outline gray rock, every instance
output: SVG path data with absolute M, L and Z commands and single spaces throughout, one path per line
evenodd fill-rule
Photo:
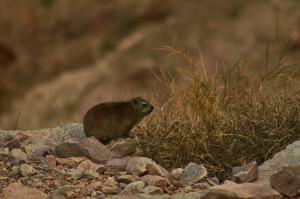
M 193 184 L 200 181 L 201 180 L 207 176 L 207 171 L 205 167 L 201 165 L 199 165 L 195 163 L 189 163 L 184 169 L 182 172 L 181 180 L 182 182 L 185 186 Z

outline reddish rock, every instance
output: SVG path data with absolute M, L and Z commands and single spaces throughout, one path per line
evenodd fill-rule
M 56 158 L 57 163 L 61 165 L 65 166 L 69 168 L 73 168 L 77 167 L 80 163 L 88 159 L 85 157 L 71 157 L 69 158 Z
M 29 188 L 25 186 L 24 186 L 20 183 L 13 183 L 8 186 L 9 187 L 4 188 L 4 195 L 3 199 L 46 199 L 47 197 L 48 196 L 44 193 L 35 189 Z
M 56 159 L 54 155 L 47 155 L 43 160 L 45 164 L 46 164 L 49 169 L 55 169 L 56 167 Z
M 255 161 L 252 162 L 247 164 L 243 166 L 238 167 L 234 167 L 232 170 L 232 181 L 237 182 L 235 183 L 240 183 L 251 182 L 257 179 L 258 175 L 258 169 L 257 162 Z
M 300 196 L 300 166 L 291 166 L 289 167 L 285 167 L 281 170 L 271 176 L 270 181 L 272 187 L 281 193 L 289 197 L 293 197 Z
M 108 147 L 110 150 L 111 151 L 116 154 L 121 156 L 122 157 L 129 155 L 131 155 L 135 153 L 137 149 L 138 143 L 137 139 L 120 139 L 110 144 Z
M 142 180 L 148 185 L 152 185 L 158 187 L 164 188 L 166 187 L 168 183 L 166 179 L 166 178 L 160 176 L 150 175 L 146 175 L 142 177 Z
M 145 174 L 146 173 L 152 175 L 157 175 L 166 177 L 168 176 L 168 172 L 162 167 L 156 163 L 152 160 L 148 158 L 142 157 L 134 157 L 133 159 L 132 157 L 128 163 L 126 170 L 129 173 L 134 175 L 141 176 Z
M 265 187 L 250 183 L 244 183 L 242 184 L 226 184 L 215 186 L 212 187 L 202 192 L 200 192 L 200 198 L 203 199 L 280 199 L 284 197 L 280 194 L 280 193 L 273 189 Z
M 128 158 L 113 158 L 115 159 L 108 160 L 105 165 L 105 170 L 109 172 L 119 172 L 126 171 L 127 165 L 130 159 Z

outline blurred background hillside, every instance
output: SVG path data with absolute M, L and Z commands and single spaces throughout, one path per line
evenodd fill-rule
M 158 49 L 164 46 L 171 46 L 190 53 L 192 57 L 201 54 L 206 67 L 209 72 L 213 72 L 216 66 L 232 65 L 240 58 L 250 59 L 249 69 L 255 74 L 264 67 L 266 58 L 266 43 L 270 44 L 270 63 L 277 61 L 276 57 L 280 54 L 279 50 L 288 40 L 289 44 L 285 49 L 287 54 L 286 62 L 296 63 L 300 61 L 300 2 L 296 0 L 229 0 L 225 1 L 215 0 L 189 0 L 185 1 L 175 0 L 111 0 L 25 0 L 0 0 L 0 125 L 0 129 L 28 129 L 50 127 L 66 122 L 74 121 L 80 122 L 85 111 L 91 106 L 102 101 L 111 100 L 125 100 L 138 95 L 144 96 L 148 94 L 155 88 L 157 82 L 152 72 L 158 72 L 162 69 L 177 67 L 182 65 L 181 61 Z

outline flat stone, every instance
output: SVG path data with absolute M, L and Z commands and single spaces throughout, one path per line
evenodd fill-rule
M 200 192 L 200 198 L 203 199 L 280 199 L 284 197 L 281 194 L 275 190 L 274 189 L 265 187 L 251 183 L 245 183 L 241 184 L 226 184 L 215 186 L 212 187 L 202 192 Z
M 2 195 L 4 195 L 3 199 L 46 199 L 47 197 L 48 196 L 44 193 L 36 189 L 26 187 L 20 183 L 14 183 L 10 184 L 3 190 L 4 194 Z
M 283 169 L 272 175 L 270 179 L 270 184 L 271 182 L 272 187 L 282 194 L 289 197 L 295 197 L 300 195 L 300 166 L 295 166 L 293 167 L 283 167 Z
M 234 167 L 232 170 L 232 181 L 237 182 L 235 183 L 240 183 L 251 182 L 257 179 L 258 177 L 258 166 L 256 161 L 254 161 L 252 162 L 247 164 L 243 166 L 238 167 Z
M 114 153 L 120 155 L 122 157 L 129 155 L 131 155 L 135 153 L 137 149 L 138 145 L 138 143 L 137 139 L 130 139 L 126 138 L 128 139 L 121 139 L 114 141 L 110 144 L 109 144 L 108 148 Z
M 113 154 L 112 152 L 111 152 L 101 143 L 94 137 L 88 137 L 90 138 L 85 138 L 78 140 L 80 141 L 72 142 L 65 142 L 55 147 L 55 153 L 59 158 L 80 157 L 86 157 L 97 163 L 103 163 L 112 158 Z

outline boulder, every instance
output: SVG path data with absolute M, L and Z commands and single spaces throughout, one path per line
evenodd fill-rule
M 292 197 L 300 196 L 300 166 L 296 166 L 290 167 L 292 166 L 288 167 L 285 167 L 271 176 L 270 181 L 270 183 L 274 189 L 275 189 L 279 192 L 285 195 L 285 196 Z
M 46 199 L 47 197 L 48 196 L 44 193 L 35 189 L 26 187 L 20 183 L 12 183 L 3 190 L 4 193 L 2 194 L 4 195 L 3 199 Z
M 212 187 L 202 192 L 200 192 L 200 198 L 203 199 L 280 199 L 284 197 L 280 194 L 280 193 L 273 189 L 250 183 L 245 183 L 241 184 L 226 184 L 215 186 Z

